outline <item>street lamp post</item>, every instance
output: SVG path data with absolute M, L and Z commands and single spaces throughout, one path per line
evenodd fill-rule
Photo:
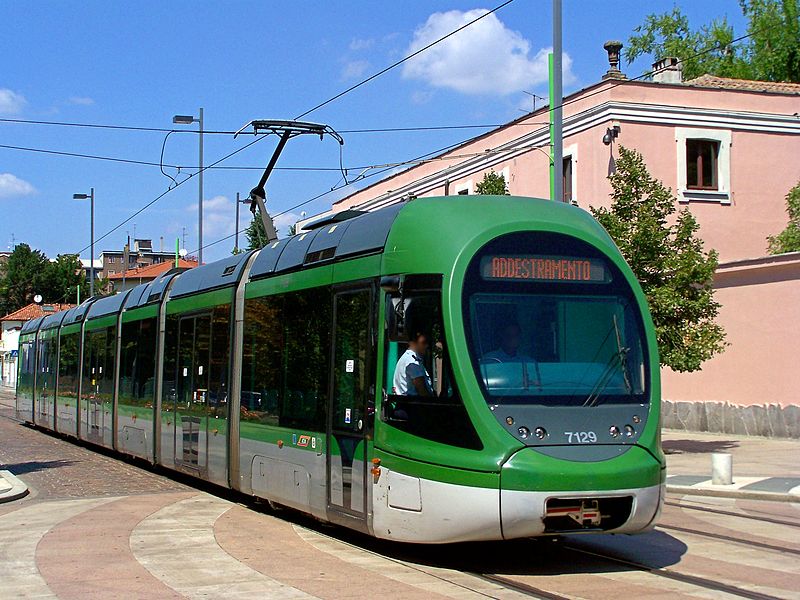
M 90 190 L 90 194 L 81 194 L 79 193 L 73 194 L 73 199 L 80 200 L 90 199 L 90 296 L 94 296 L 94 281 L 95 277 L 94 270 L 94 189 L 93 186 Z
M 204 110 L 200 107 L 198 119 L 191 115 L 175 115 L 173 118 L 173 123 L 186 125 L 194 123 L 198 123 L 199 127 L 199 170 L 198 174 L 199 182 L 198 211 L 198 261 L 201 266 L 203 263 L 203 164 L 204 160 L 203 155 Z

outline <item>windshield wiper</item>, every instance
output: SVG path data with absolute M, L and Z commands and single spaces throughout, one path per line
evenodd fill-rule
M 583 404 L 584 407 L 591 407 L 596 406 L 599 402 L 601 393 L 612 379 L 617 367 L 621 369 L 624 382 L 628 395 L 633 396 L 633 388 L 630 379 L 627 360 L 627 355 L 631 348 L 622 347 L 622 342 L 616 315 L 613 315 L 613 328 L 615 332 L 615 338 L 617 346 L 617 352 L 610 357 L 603 372 Z

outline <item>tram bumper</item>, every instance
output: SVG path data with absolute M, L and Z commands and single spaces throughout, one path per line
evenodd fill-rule
M 653 528 L 662 506 L 664 495 L 665 466 L 643 448 L 634 446 L 615 458 L 601 461 L 591 461 L 591 447 L 586 448 L 585 457 L 574 456 L 573 460 L 564 460 L 545 455 L 532 448 L 525 448 L 512 455 L 502 466 L 500 482 L 501 492 L 501 524 L 504 539 L 572 533 L 640 533 Z

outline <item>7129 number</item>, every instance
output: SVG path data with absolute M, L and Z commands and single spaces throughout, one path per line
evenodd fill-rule
M 596 443 L 597 441 L 597 436 L 595 432 L 591 431 L 579 431 L 577 432 L 564 432 L 567 437 L 568 443 L 577 443 L 581 444 Z

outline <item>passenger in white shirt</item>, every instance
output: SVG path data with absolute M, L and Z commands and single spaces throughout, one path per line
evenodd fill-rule
M 396 366 L 393 379 L 393 394 L 397 395 L 418 396 L 433 396 L 431 378 L 424 365 L 423 358 L 429 344 L 426 336 L 421 333 L 415 333 L 409 342 L 407 350 L 400 358 Z
M 521 344 L 521 329 L 519 325 L 515 323 L 508 323 L 503 329 L 501 333 L 501 341 L 500 348 L 485 354 L 481 359 L 485 361 L 494 361 L 502 363 L 513 362 L 533 362 L 532 358 L 518 352 Z

